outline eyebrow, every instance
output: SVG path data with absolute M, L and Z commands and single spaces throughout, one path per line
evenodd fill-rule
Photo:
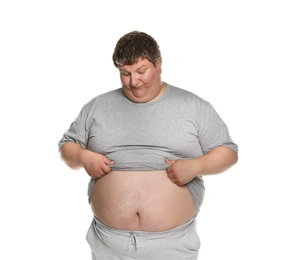
M 146 69 L 147 67 L 147 66 L 143 64 L 143 65 L 136 69 L 136 71 L 143 69 Z M 121 67 L 119 67 L 119 70 L 122 71 L 129 72 L 127 70 Z

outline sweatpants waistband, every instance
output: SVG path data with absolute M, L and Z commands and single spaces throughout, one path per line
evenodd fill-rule
M 106 225 L 99 220 L 95 217 L 94 216 L 94 221 L 97 226 L 98 227 L 102 229 L 106 232 L 110 232 L 110 234 L 114 234 L 125 237 L 130 237 L 131 232 L 143 238 L 152 239 L 156 238 L 160 239 L 164 238 L 177 236 L 187 229 L 192 225 L 194 225 L 195 221 L 195 216 L 194 216 L 187 222 L 181 225 L 174 228 L 162 231 L 150 231 L 126 230 L 113 228 Z
M 164 231 L 155 232 L 126 230 L 112 228 L 102 223 L 101 221 L 94 217 L 87 234 L 87 239 L 92 251 L 92 259 L 129 259 L 137 259 L 152 260 L 165 259 L 174 260 L 179 259 L 196 260 L 200 246 L 200 241 L 195 229 L 195 217 L 191 219 L 186 223 L 174 228 Z

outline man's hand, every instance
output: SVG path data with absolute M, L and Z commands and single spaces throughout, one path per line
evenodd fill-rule
M 194 168 L 195 160 L 193 159 L 185 160 L 187 159 L 181 160 L 170 160 L 166 158 L 165 158 L 164 162 L 171 165 L 166 169 L 166 170 L 168 178 L 174 183 L 181 186 L 186 184 L 193 179 L 196 175 Z
M 85 149 L 84 149 L 80 151 L 81 155 L 80 153 L 81 162 L 84 168 L 90 177 L 94 178 L 94 179 L 102 177 L 106 174 L 111 173 L 111 168 L 109 167 L 115 163 L 106 157 L 98 153 L 93 152 Z
M 195 177 L 198 176 L 217 174 L 223 172 L 229 168 L 233 165 L 238 161 L 238 156 L 236 152 L 229 148 L 224 146 L 220 146 L 213 149 L 208 153 L 199 157 L 194 159 L 172 160 L 165 158 L 165 162 L 170 165 L 166 170 L 168 176 L 172 182 L 178 185 L 185 185 Z

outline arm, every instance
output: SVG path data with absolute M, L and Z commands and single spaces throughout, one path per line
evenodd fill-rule
M 189 160 L 171 160 L 165 159 L 166 164 L 167 163 L 171 165 L 166 169 L 167 174 L 171 181 L 179 185 L 184 185 L 190 181 L 195 177 L 203 175 L 209 175 L 221 173 L 225 171 L 232 166 L 238 161 L 238 157 L 237 153 L 228 147 L 220 146 L 212 150 L 207 154 L 197 158 Z
M 84 168 L 90 177 L 95 178 L 100 178 L 106 174 L 111 172 L 110 164 L 111 166 L 115 163 L 106 157 L 98 153 L 93 152 L 89 150 L 85 149 L 78 144 L 73 142 L 68 142 L 62 146 L 60 153 L 61 158 L 70 168 L 75 169 L 79 169 Z

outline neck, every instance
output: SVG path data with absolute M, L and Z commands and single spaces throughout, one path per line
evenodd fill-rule
M 167 83 L 163 82 L 162 82 L 160 91 L 157 96 L 153 99 L 149 101 L 148 102 L 148 103 L 151 102 L 158 100 L 162 95 L 163 97 L 163 93 L 164 94 L 167 87 Z

